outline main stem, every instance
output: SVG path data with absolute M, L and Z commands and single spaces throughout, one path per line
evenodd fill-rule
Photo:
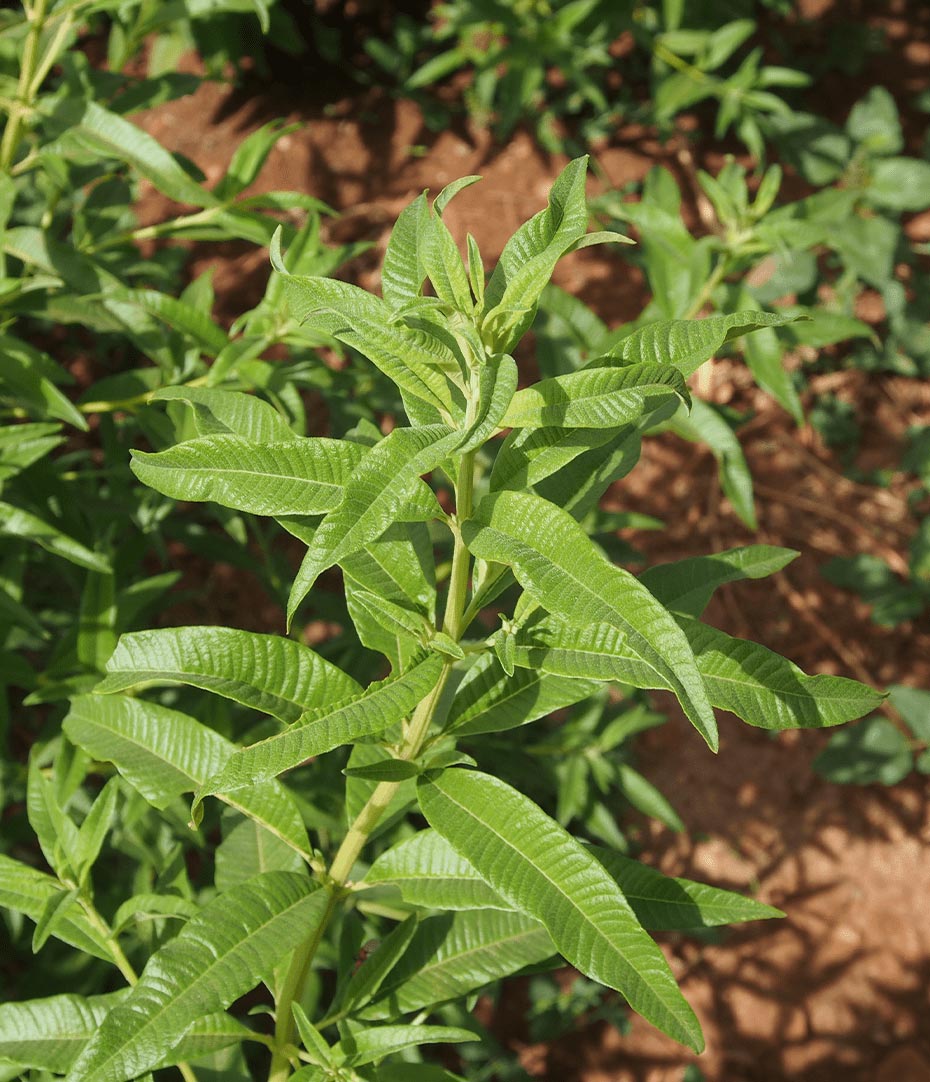
M 7 125 L 0 143 L 0 173 L 9 173 L 19 145 L 23 120 L 33 103 L 35 92 L 38 88 L 34 86 L 34 80 L 39 64 L 39 45 L 46 18 L 48 0 L 37 0 L 31 11 L 27 11 L 30 24 L 23 50 L 18 83 L 16 100 L 11 106 Z
M 352 823 L 328 870 L 325 889 L 329 890 L 330 898 L 319 923 L 305 941 L 296 949 L 276 1006 L 275 1048 L 267 1082 L 283 1082 L 291 1076 L 291 1066 L 287 1051 L 294 1040 L 293 1003 L 299 1002 L 307 975 L 326 928 L 343 894 L 353 867 L 369 837 L 398 791 L 399 782 L 381 782 Z M 445 633 L 457 640 L 462 633 L 471 559 L 460 533 L 461 523 L 471 514 L 474 484 L 474 452 L 461 456 L 456 485 L 455 539 L 452 568 L 442 628 Z M 433 689 L 414 711 L 398 757 L 407 760 L 414 759 L 422 747 L 453 666 L 451 659 L 445 664 Z

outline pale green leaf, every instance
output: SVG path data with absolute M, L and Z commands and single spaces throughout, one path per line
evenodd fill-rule
M 297 766 L 312 756 L 320 755 L 334 748 L 378 733 L 407 716 L 434 687 L 444 662 L 438 655 L 432 654 L 407 671 L 371 685 L 361 694 L 334 706 L 324 706 L 303 716 L 284 731 L 255 744 L 240 749 L 197 790 L 195 809 L 207 795 L 222 794 L 224 799 L 232 792 L 263 782 Z
M 490 477 L 490 486 L 492 490 L 529 488 L 560 470 L 586 451 L 602 446 L 615 436 L 610 428 L 595 429 L 543 427 L 537 428 L 514 429 L 506 438 L 498 451 Z
M 87 1042 L 97 1030 L 109 1011 L 126 996 L 126 991 L 97 996 L 61 995 L 22 1002 L 10 1002 L 0 1005 L 0 1058 L 9 1059 L 21 1066 L 63 1074 L 67 1072 Z
M 444 425 L 429 425 L 415 428 L 397 428 L 370 450 L 345 487 L 343 501 L 323 521 L 316 532 L 295 579 L 288 601 L 288 623 L 320 573 L 344 557 L 357 552 L 378 538 L 398 519 L 400 510 L 405 507 L 422 487 L 421 475 L 437 467 L 459 442 L 462 434 Z M 436 516 L 442 514 L 439 505 L 430 497 Z
M 471 313 L 474 307 L 467 272 L 457 245 L 443 219 L 438 214 L 430 218 L 421 251 L 424 269 L 434 288 L 437 297 L 452 309 L 466 314 Z
M 548 282 L 556 263 L 586 233 L 588 217 L 585 195 L 585 182 L 588 160 L 585 155 L 569 163 L 554 183 L 549 195 L 548 207 L 523 224 L 507 242 L 485 291 L 482 332 L 492 351 L 508 353 L 530 325 L 540 294 Z
M 156 454 L 133 450 L 132 470 L 143 483 L 174 499 L 190 501 L 210 501 L 254 514 L 274 516 L 323 514 L 340 505 L 346 484 L 366 455 L 365 448 L 352 442 L 322 438 L 294 439 L 282 443 L 260 444 L 232 434 L 198 437 Z
M 391 233 L 383 261 L 381 278 L 382 290 L 385 301 L 395 309 L 420 296 L 426 273 L 423 264 L 423 246 L 431 224 L 429 209 L 425 192 L 419 196 L 401 212 Z
M 632 364 L 624 367 L 586 369 L 542 381 L 517 393 L 503 420 L 504 426 L 518 428 L 554 427 L 591 429 L 616 428 L 637 421 L 669 400 L 677 398 L 687 403 L 690 399 L 684 379 L 679 371 L 671 365 L 651 364 Z
M 218 733 L 185 714 L 144 700 L 119 696 L 86 695 L 75 698 L 63 725 L 69 739 L 99 760 L 111 762 L 134 788 L 152 805 L 162 809 L 183 793 L 196 792 L 208 779 L 219 773 L 236 752 L 236 747 Z M 226 803 L 254 820 L 303 855 L 310 849 L 302 819 L 291 796 L 278 782 L 243 784 L 234 795 L 222 795 Z
M 671 615 L 636 578 L 622 568 L 612 565 L 569 513 L 529 493 L 503 492 L 484 498 L 472 519 L 463 524 L 463 535 L 472 553 L 480 558 L 511 565 L 518 580 L 531 597 L 548 610 L 581 629 L 596 623 L 607 623 L 623 633 L 631 651 L 654 673 L 651 686 L 673 690 L 689 718 L 713 750 L 717 745 L 716 723 L 689 645 Z
M 361 352 L 399 387 L 434 407 L 451 411 L 453 402 L 451 390 L 441 370 L 455 359 L 434 337 L 392 320 L 391 310 L 385 302 L 356 286 L 326 278 L 287 275 L 281 279 L 294 318 L 330 335 Z
M 550 676 L 538 671 L 518 669 L 509 677 L 494 656 L 486 653 L 473 665 L 459 686 L 450 708 L 445 728 L 459 736 L 507 730 L 536 720 L 564 707 L 585 699 L 598 688 L 596 681 Z
M 151 401 L 182 401 L 189 405 L 194 415 L 197 432 L 200 436 L 228 433 L 240 436 L 252 442 L 263 444 L 280 443 L 300 439 L 287 423 L 283 415 L 267 402 L 253 395 L 231 390 L 184 386 L 164 387 L 154 393 Z
M 108 664 L 106 678 L 94 688 L 96 693 L 112 693 L 166 684 L 185 684 L 205 689 L 288 723 L 319 704 L 345 698 L 361 690 L 352 678 L 303 644 L 283 636 L 261 634 L 223 627 L 196 626 L 160 629 L 124 634 Z
M 799 555 L 796 550 L 768 545 L 751 545 L 731 549 L 708 556 L 693 557 L 648 568 L 639 579 L 661 603 L 674 612 L 694 617 L 700 617 L 715 590 L 721 585 L 739 580 L 763 578 L 779 571 Z
M 338 1046 L 347 1064 L 357 1067 L 378 1061 L 389 1055 L 426 1044 L 444 1044 L 474 1041 L 480 1039 L 474 1032 L 457 1027 L 424 1025 L 415 1024 L 371 1027 L 349 1024 Z
M 421 779 L 418 786 L 420 805 L 426 818 L 499 894 L 521 911 L 541 921 L 561 954 L 585 975 L 622 993 L 631 1007 L 669 1035 L 699 1052 L 704 1045 L 698 1021 L 680 992 L 661 952 L 639 923 L 619 887 L 594 856 L 530 800 L 494 776 L 452 768 L 432 780 Z
M 715 355 L 724 343 L 763 327 L 778 327 L 795 321 L 799 316 L 750 310 L 693 320 L 665 320 L 649 323 L 622 340 L 608 355 L 591 363 L 596 366 L 610 363 L 610 357 L 621 359 L 624 363 L 652 363 L 675 366 L 685 378 L 695 372 L 702 363 Z
M 0 853 L 0 906 L 25 915 L 37 923 L 50 898 L 67 891 L 56 878 Z M 53 931 L 53 935 L 83 952 L 111 962 L 112 956 L 103 934 L 91 924 L 81 909 L 71 906 Z
M 405 954 L 394 968 L 376 1000 L 360 1012 L 361 1017 L 393 1019 L 399 1015 L 458 998 L 555 955 L 556 949 L 546 929 L 535 919 L 521 913 L 496 910 L 475 910 L 446 914 L 422 920 Z
M 102 554 L 95 552 L 32 513 L 4 502 L 0 501 L 0 536 L 4 535 L 23 539 L 37 544 L 46 550 L 86 569 L 103 573 L 111 571 L 109 561 Z
M 863 716 L 880 705 L 883 695 L 852 679 L 824 674 L 808 676 L 790 661 L 756 643 L 734 638 L 721 631 L 682 616 L 680 623 L 693 649 L 711 701 L 715 706 L 735 714 L 750 725 L 771 730 L 833 726 Z
M 69 1082 L 123 1082 L 157 1066 L 198 1019 L 225 1008 L 253 988 L 322 917 L 330 895 L 300 875 L 271 871 L 219 895 L 149 960 L 138 982 L 120 1004 L 111 1011 L 72 1069 Z

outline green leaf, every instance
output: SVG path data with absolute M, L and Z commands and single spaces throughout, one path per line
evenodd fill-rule
M 304 645 L 286 637 L 248 632 L 224 627 L 194 626 L 143 631 L 123 635 L 106 667 L 107 677 L 94 688 L 97 693 L 123 692 L 164 684 L 186 684 L 219 694 L 250 708 L 290 724 L 318 703 L 335 701 L 355 694 L 361 690 L 351 677 Z
M 418 928 L 417 916 L 412 916 L 396 926 L 389 934 L 352 974 L 333 1006 L 342 1014 L 351 1014 L 374 997 L 409 945 Z
M 377 734 L 407 716 L 434 687 L 444 663 L 438 655 L 432 654 L 407 671 L 371 685 L 361 694 L 334 706 L 323 706 L 304 715 L 287 729 L 258 743 L 239 749 L 222 769 L 215 772 L 198 790 L 194 804 L 195 812 L 205 796 L 222 794 L 224 799 L 228 794 L 274 777 L 299 765 L 307 759 L 338 747 Z
M 79 661 L 89 669 L 101 671 L 114 650 L 117 640 L 117 612 L 115 578 L 114 574 L 90 571 L 87 576 L 81 596 L 77 633 L 76 652 Z
M 37 924 L 51 897 L 68 892 L 56 878 L 4 855 L 0 853 L 0 905 L 15 912 L 23 913 Z M 112 962 L 112 956 L 103 934 L 92 925 L 80 908 L 70 907 L 52 931 L 52 935 L 88 954 Z
M 676 397 L 687 403 L 691 400 L 684 379 L 674 366 L 659 364 L 633 364 L 617 368 L 592 368 L 544 380 L 516 394 L 502 422 L 504 426 L 517 428 L 553 426 L 563 428 L 599 429 L 616 428 L 638 420 L 667 401 Z
M 416 428 L 397 428 L 369 451 L 346 485 L 342 503 L 324 519 L 316 533 L 296 577 L 290 593 L 287 616 L 288 623 L 322 571 L 376 540 L 398 519 L 400 510 L 408 504 L 422 487 L 421 476 L 438 465 L 454 450 L 462 434 L 444 425 L 429 425 Z M 442 512 L 434 498 L 429 495 L 438 517 Z
M 695 443 L 705 443 L 710 449 L 718 463 L 720 482 L 724 493 L 743 522 L 754 529 L 757 524 L 754 504 L 752 478 L 740 443 L 732 428 L 714 407 L 698 399 L 694 399 L 688 417 L 680 411 L 668 423 L 668 427 L 680 437 Z
M 864 193 L 867 201 L 881 208 L 895 212 L 918 211 L 930 206 L 930 162 L 906 157 L 882 158 L 873 164 L 871 181 Z
M 106 836 L 112 826 L 119 789 L 119 779 L 111 778 L 96 797 L 79 830 L 75 855 L 76 868 L 81 882 L 85 882 L 88 874 L 99 854 Z
M 541 428 L 514 429 L 505 439 L 496 456 L 490 479 L 491 490 L 512 489 L 520 490 L 531 487 L 560 470 L 586 451 L 602 446 L 615 436 L 611 429 L 572 429 L 545 427 Z
M 303 439 L 273 444 L 259 444 L 231 434 L 199 437 L 158 453 L 133 450 L 132 470 L 143 483 L 174 499 L 190 501 L 210 501 L 254 514 L 274 516 L 323 514 L 339 506 L 343 496 L 343 488 L 366 454 L 364 447 L 347 441 L 322 438 Z
M 694 373 L 702 363 L 715 355 L 724 343 L 763 327 L 779 327 L 795 321 L 799 316 L 750 310 L 695 320 L 663 320 L 647 324 L 624 339 L 605 357 L 592 362 L 593 367 L 609 363 L 608 358 L 617 358 L 628 364 L 641 363 L 674 365 L 685 378 Z
M 49 896 L 36 923 L 32 939 L 32 950 L 34 954 L 38 953 L 57 926 L 66 916 L 70 908 L 74 905 L 79 893 L 77 888 L 71 888 L 64 892 Z
M 731 891 L 686 879 L 669 877 L 642 863 L 600 846 L 593 845 L 588 848 L 615 880 L 643 925 L 652 931 L 671 930 L 686 931 L 754 920 L 777 918 L 784 915 L 780 910 Z
M 224 891 L 249 879 L 258 873 L 272 871 L 301 871 L 305 857 L 254 819 L 243 816 L 231 808 L 223 812 L 223 840 L 214 851 L 214 882 L 217 890 Z
M 23 1002 L 10 1002 L 0 1005 L 0 1058 L 11 1060 L 20 1066 L 62 1074 L 67 1072 L 88 1040 L 92 1037 L 110 1010 L 127 995 L 125 991 L 105 995 L 86 997 L 75 995 L 59 995 Z
M 485 291 L 482 334 L 492 352 L 509 353 L 532 322 L 539 297 L 550 278 L 556 263 L 586 233 L 588 217 L 585 195 L 585 182 L 588 160 L 585 155 L 569 163 L 554 183 L 550 192 L 548 207 L 523 224 L 507 242 Z
M 9 335 L 0 335 L 0 349 L 4 357 L 4 369 L 0 377 L 0 400 L 6 400 L 25 407 L 33 416 L 57 418 L 85 431 L 88 427 L 87 422 L 81 413 L 55 384 L 72 381 L 64 370 L 59 368 L 50 357 L 19 339 Z
M 913 756 L 906 737 L 888 718 L 873 716 L 846 727 L 833 735 L 825 750 L 813 762 L 814 769 L 829 781 L 838 784 L 868 785 L 872 784 L 895 785 L 913 769 Z
M 345 768 L 343 772 L 344 776 L 379 782 L 383 781 L 398 782 L 417 776 L 421 769 L 411 761 L 391 758 L 381 761 L 362 766 Z
M 397 887 L 406 903 L 426 908 L 448 911 L 483 909 L 508 909 L 512 908 L 436 830 L 421 830 L 412 837 L 394 846 L 378 857 L 368 871 L 363 882 L 370 886 L 388 885 Z
M 711 701 L 715 706 L 735 714 L 750 725 L 773 730 L 829 727 L 860 717 L 879 705 L 885 696 L 854 680 L 825 674 L 808 676 L 790 661 L 756 643 L 738 639 L 700 622 L 681 616 L 680 623 L 693 649 Z
M 436 296 L 451 308 L 465 314 L 470 314 L 474 307 L 467 272 L 457 245 L 439 213 L 432 217 L 421 248 L 423 267 L 435 290 Z
M 347 1064 L 357 1067 L 380 1060 L 389 1055 L 426 1044 L 468 1042 L 480 1039 L 474 1032 L 457 1027 L 422 1025 L 415 1024 L 372 1027 L 363 1027 L 357 1024 L 348 1024 L 345 1033 L 338 1046 L 343 1054 Z
M 708 556 L 694 557 L 652 567 L 641 574 L 640 580 L 660 602 L 673 612 L 697 618 L 701 616 L 714 591 L 722 584 L 747 579 L 758 579 L 776 573 L 800 555 L 797 550 L 767 545 L 751 545 L 731 549 Z
M 230 390 L 184 386 L 173 386 L 160 389 L 152 395 L 151 401 L 183 401 L 191 407 L 199 436 L 230 433 L 255 443 L 266 444 L 300 440 L 281 413 L 268 403 L 253 395 Z
M 228 201 L 238 195 L 255 180 L 265 163 L 269 154 L 279 140 L 299 129 L 300 124 L 287 124 L 282 120 L 276 119 L 255 130 L 239 143 L 227 168 L 226 174 L 214 188 L 214 196 L 221 201 Z M 267 33 L 267 27 L 263 27 L 263 32 Z
M 474 418 L 468 426 L 465 436 L 456 448 L 456 453 L 465 453 L 479 448 L 501 427 L 505 426 L 504 417 L 514 397 L 518 381 L 518 370 L 515 360 L 507 354 L 489 356 L 480 371 L 478 400 Z
M 186 340 L 196 345 L 200 351 L 211 357 L 218 356 L 231 342 L 225 331 L 212 321 L 209 314 L 175 297 L 153 290 L 127 290 L 117 298 L 121 304 L 138 306 L 142 311 L 167 323 L 170 328 L 183 334 Z
M 33 542 L 48 551 L 88 570 L 106 573 L 111 570 L 107 559 L 28 511 L 0 501 L 0 535 L 16 537 Z
M 699 1052 L 704 1048 L 699 1023 L 678 988 L 660 949 L 643 929 L 616 883 L 588 851 L 530 800 L 495 777 L 453 768 L 432 779 L 418 782 L 419 803 L 426 818 L 499 894 L 521 911 L 541 921 L 561 954 L 585 975 L 622 993 L 631 1007 L 669 1035 Z
M 216 206 L 216 198 L 187 174 L 172 155 L 143 130 L 94 101 L 65 98 L 56 110 L 56 118 L 68 125 L 62 144 L 75 143 L 85 150 L 90 150 L 106 158 L 115 158 L 128 164 L 153 183 L 159 191 L 178 202 L 203 207 Z
M 63 724 L 67 737 L 100 761 L 111 762 L 134 788 L 152 805 L 162 809 L 184 793 L 196 792 L 209 778 L 220 772 L 236 751 L 235 745 L 189 716 L 156 704 L 121 696 L 86 695 L 75 698 Z M 222 795 L 229 805 L 253 819 L 298 852 L 307 856 L 309 847 L 302 819 L 291 796 L 278 782 L 241 786 L 234 796 Z
M 600 846 L 589 844 L 588 848 L 618 884 L 641 924 L 649 930 L 688 930 L 781 916 L 781 911 L 730 891 L 680 878 L 671 878 L 646 865 Z M 407 903 L 428 908 L 450 910 L 509 909 L 510 905 L 484 881 L 472 865 L 454 850 L 447 840 L 434 830 L 425 830 L 389 849 L 376 860 L 365 877 L 364 883 L 375 886 L 395 885 Z
M 419 1010 L 466 995 L 531 965 L 540 963 L 556 954 L 556 949 L 546 929 L 536 920 L 521 913 L 496 910 L 475 910 L 443 915 L 422 920 L 405 954 L 393 969 L 375 1001 L 359 1012 L 361 1017 L 394 1019 L 400 1014 Z
M 449 411 L 453 403 L 450 389 L 441 369 L 455 363 L 453 355 L 433 337 L 423 332 L 392 321 L 391 310 L 385 302 L 355 286 L 325 278 L 288 275 L 281 280 L 294 317 L 356 349 L 370 360 L 400 388 L 436 408 Z
M 210 903 L 174 938 L 150 958 L 137 984 L 108 1015 L 71 1070 L 70 1082 L 123 1082 L 157 1066 L 199 1018 L 225 1008 L 256 985 L 322 917 L 330 894 L 300 875 L 271 871 L 229 890 Z
M 391 234 L 384 257 L 381 276 L 382 292 L 385 300 L 391 308 L 396 309 L 420 296 L 426 273 L 423 263 L 423 250 L 425 239 L 431 228 L 430 214 L 426 194 L 422 193 L 400 213 Z
M 654 675 L 652 686 L 674 690 L 686 714 L 713 750 L 717 745 L 716 722 L 690 647 L 671 615 L 636 578 L 622 568 L 612 565 L 569 513 L 529 493 L 501 492 L 485 498 L 479 505 L 474 518 L 463 524 L 463 536 L 475 557 L 510 565 L 527 593 L 543 607 L 582 629 L 595 623 L 606 623 L 621 631 L 633 652 Z
M 445 728 L 460 737 L 479 733 L 504 731 L 536 720 L 562 708 L 584 700 L 597 689 L 598 683 L 590 680 L 551 676 L 535 670 L 518 669 L 509 677 L 495 656 L 488 654 L 479 658 L 463 679 L 452 702 Z
M 930 691 L 918 688 L 901 685 L 892 685 L 889 690 L 890 704 L 899 712 L 916 739 L 924 743 L 930 744 Z

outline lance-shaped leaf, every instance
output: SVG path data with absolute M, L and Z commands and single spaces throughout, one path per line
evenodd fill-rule
M 324 519 L 313 538 L 293 584 L 288 601 L 288 622 L 321 572 L 336 563 L 343 557 L 359 551 L 382 535 L 399 517 L 399 513 L 423 487 L 420 477 L 437 466 L 454 450 L 462 434 L 444 425 L 426 425 L 419 428 L 397 428 L 370 450 L 345 487 L 344 498 L 337 508 Z M 434 499 L 431 504 L 437 515 L 442 513 Z
M 518 381 L 518 370 L 514 359 L 507 355 L 495 355 L 487 359 L 480 372 L 478 404 L 475 418 L 468 428 L 467 434 L 456 449 L 460 453 L 468 452 L 482 446 L 497 429 L 505 425 L 504 416 L 514 396 Z
M 548 931 L 536 920 L 522 913 L 497 910 L 473 910 L 446 914 L 421 921 L 409 947 L 384 984 L 377 999 L 358 1013 L 365 1018 L 391 1018 L 463 996 L 532 965 L 539 964 L 557 953 Z
M 715 706 L 733 713 L 752 726 L 773 730 L 832 726 L 861 717 L 880 705 L 884 696 L 858 681 L 826 674 L 808 676 L 792 662 L 756 643 L 735 638 L 696 620 L 680 617 L 679 621 L 693 649 L 711 701 Z
M 682 708 L 713 750 L 717 747 L 716 722 L 689 644 L 671 615 L 635 577 L 621 568 L 611 564 L 569 513 L 530 493 L 503 492 L 484 498 L 472 519 L 463 524 L 463 535 L 472 553 L 482 559 L 511 565 L 518 580 L 531 597 L 548 610 L 581 629 L 595 623 L 606 623 L 623 632 L 629 648 L 654 675 L 649 686 L 675 691 Z
M 223 768 L 210 777 L 198 790 L 194 804 L 193 815 L 207 795 L 221 795 L 227 800 L 228 794 L 272 778 L 299 765 L 309 758 L 380 732 L 406 717 L 434 687 L 443 666 L 443 659 L 432 653 L 407 671 L 371 685 L 364 693 L 334 706 L 321 708 L 305 715 L 283 732 L 237 751 Z
M 588 217 L 585 195 L 585 182 L 588 159 L 584 156 L 569 163 L 552 186 L 547 207 L 521 226 L 507 242 L 485 291 L 482 332 L 494 352 L 509 352 L 531 323 L 539 297 L 549 280 L 556 263 L 586 232 Z
M 345 1033 L 338 1046 L 346 1064 L 353 1066 L 363 1066 L 404 1050 L 426 1044 L 468 1042 L 480 1039 L 474 1032 L 457 1027 L 422 1025 L 394 1025 L 371 1027 L 348 1024 L 345 1028 Z
M 435 338 L 393 320 L 388 304 L 359 287 L 327 278 L 291 275 L 285 273 L 282 284 L 293 315 L 298 321 L 330 335 L 362 353 L 399 387 L 436 408 L 452 412 L 453 400 L 450 387 L 442 373 L 442 368 L 455 363 L 451 353 Z
M 10 1002 L 0 1005 L 0 1059 L 10 1060 L 20 1066 L 62 1074 L 66 1073 L 109 1012 L 128 993 L 124 991 L 86 998 L 78 995 L 62 995 L 22 1002 Z
M 407 949 L 418 928 L 418 917 L 414 914 L 397 925 L 351 975 L 345 985 L 338 992 L 332 1008 L 342 1015 L 354 1013 L 359 1007 L 373 998 Z
M 668 422 L 669 429 L 682 438 L 695 443 L 703 443 L 708 446 L 718 463 L 719 480 L 724 493 L 741 519 L 754 530 L 757 524 L 754 503 L 752 477 L 737 435 L 721 414 L 712 406 L 696 398 L 687 417 L 681 410 Z
M 123 635 L 106 667 L 107 677 L 93 689 L 98 693 L 112 693 L 162 684 L 185 684 L 211 691 L 290 724 L 319 704 L 343 699 L 360 691 L 358 684 L 348 675 L 301 643 L 283 636 L 253 633 L 225 627 L 194 626 L 143 631 Z
M 58 995 L 42 999 L 0 1005 L 0 1059 L 10 1060 L 21 1066 L 61 1074 L 67 1073 L 85 1046 L 93 1037 L 110 1011 L 129 995 L 127 989 L 99 996 Z M 218 1013 L 197 1021 L 163 1064 L 175 1063 L 227 1047 L 253 1036 L 252 1032 L 228 1014 Z
M 467 314 L 472 313 L 474 306 L 467 272 L 457 245 L 439 213 L 431 217 L 422 250 L 423 266 L 434 288 L 437 297 L 454 310 Z
M 377 858 L 364 877 L 364 883 L 371 886 L 388 885 L 397 887 L 405 902 L 426 908 L 450 911 L 482 909 L 510 909 L 514 908 L 487 884 L 471 864 L 460 855 L 441 834 L 434 830 L 421 830 L 412 837 L 397 844 Z
M 471 668 L 456 691 L 445 727 L 460 736 L 503 731 L 534 721 L 557 710 L 585 699 L 598 688 L 597 681 L 549 676 L 541 672 L 521 669 L 508 676 L 494 655 L 484 654 Z
M 63 725 L 69 739 L 98 760 L 111 762 L 134 788 L 153 806 L 163 808 L 182 794 L 197 791 L 207 780 L 220 772 L 237 748 L 218 733 L 185 714 L 144 700 L 125 697 L 85 695 L 74 699 Z M 303 821 L 291 795 L 279 783 L 267 782 L 239 788 L 235 794 L 222 797 L 228 804 L 249 817 L 303 855 L 309 854 L 309 847 Z
M 541 921 L 561 954 L 585 975 L 622 993 L 631 1007 L 669 1035 L 699 1052 L 704 1047 L 699 1023 L 678 988 L 660 949 L 643 929 L 619 887 L 593 855 L 529 799 L 494 776 L 450 768 L 431 780 L 423 779 L 418 783 L 419 804 L 426 818 L 499 894 L 517 909 Z
M 258 515 L 308 515 L 323 514 L 336 508 L 343 499 L 343 487 L 367 454 L 362 446 L 351 442 L 321 438 L 289 440 L 281 443 L 260 444 L 232 434 L 197 437 L 156 454 L 133 450 L 132 470 L 143 483 L 174 499 L 190 501 L 210 501 Z
M 586 369 L 542 381 L 517 393 L 504 418 L 503 425 L 516 428 L 558 427 L 590 429 L 619 428 L 662 406 L 665 402 L 676 398 L 688 403 L 690 398 L 683 376 L 674 366 L 656 364 L 635 364 L 623 367 Z
M 152 401 L 183 401 L 191 407 L 194 415 L 195 426 L 199 435 L 231 433 L 256 443 L 267 444 L 301 440 L 299 436 L 291 429 L 283 415 L 267 402 L 253 395 L 235 391 L 183 385 L 162 388 L 152 396 Z
M 0 853 L 0 906 L 25 915 L 37 924 L 49 907 L 54 905 L 59 895 L 67 894 L 68 890 L 54 877 L 4 855 Z M 78 906 L 70 905 L 59 917 L 51 932 L 53 936 L 76 947 L 83 952 L 108 961 L 113 959 L 105 935 L 92 925 Z
M 151 956 L 138 982 L 121 1003 L 111 1011 L 72 1069 L 70 1082 L 123 1082 L 157 1066 L 199 1018 L 223 1009 L 250 990 L 321 920 L 329 898 L 328 892 L 298 874 L 269 871 L 225 892 L 206 906 L 176 937 Z
M 381 282 L 384 299 L 395 310 L 420 296 L 426 274 L 423 258 L 425 239 L 431 225 L 429 207 L 424 192 L 410 204 L 399 215 L 389 238 L 382 267 Z
M 585 452 L 603 445 L 616 435 L 609 429 L 570 429 L 551 427 L 528 429 L 514 429 L 503 442 L 495 459 L 490 478 L 491 490 L 530 488 L 558 471 Z
M 649 930 L 688 930 L 780 916 L 780 911 L 736 893 L 686 879 L 667 877 L 655 869 L 601 846 L 587 845 L 588 849 L 606 869 L 619 886 L 641 924 Z M 425 830 L 389 849 L 376 860 L 365 877 L 365 884 L 397 886 L 405 902 L 415 905 L 443 910 L 492 909 L 510 909 L 510 905 L 482 879 L 474 867 L 434 830 Z
M 711 555 L 690 558 L 648 568 L 639 579 L 659 601 L 672 611 L 697 618 L 701 615 L 717 587 L 726 583 L 746 579 L 762 578 L 778 572 L 799 555 L 798 550 L 766 545 L 753 545 L 735 548 Z
M 88 570 L 106 573 L 110 571 L 109 561 L 102 555 L 91 550 L 84 545 L 32 513 L 0 500 L 0 536 L 6 535 L 23 539 L 37 544 L 46 550 Z
M 591 368 L 611 363 L 610 358 L 617 358 L 627 363 L 654 363 L 674 366 L 687 378 L 705 361 L 713 357 L 724 343 L 763 327 L 777 327 L 796 321 L 799 316 L 750 310 L 696 320 L 663 320 L 648 324 L 620 341 L 608 356 L 591 361 Z

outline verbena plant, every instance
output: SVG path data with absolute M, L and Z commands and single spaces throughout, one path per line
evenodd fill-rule
M 289 274 L 279 246 L 272 256 L 293 315 L 366 355 L 397 387 L 408 417 L 385 436 L 361 424 L 341 438 L 298 437 L 271 404 L 232 390 L 200 388 L 201 433 L 165 451 L 133 453 L 137 478 L 173 499 L 204 501 L 276 518 L 308 547 L 290 593 L 287 618 L 292 625 L 321 576 L 338 564 L 356 636 L 385 659 L 366 686 L 294 638 L 203 626 L 123 634 L 94 693 L 74 698 L 61 739 L 33 749 L 26 806 L 49 870 L 0 856 L 0 903 L 35 921 L 34 949 L 56 939 L 76 948 L 73 992 L 0 1007 L 0 1054 L 15 1072 L 66 1075 L 70 1082 L 122 1082 L 172 1065 L 193 1080 L 201 1064 L 228 1079 L 444 1080 L 456 1075 L 423 1059 L 422 1047 L 472 1040 L 472 1026 L 442 1024 L 450 1008 L 496 980 L 564 959 L 681 1043 L 700 1051 L 701 1029 L 649 931 L 698 928 L 778 915 L 777 910 L 726 891 L 661 874 L 612 850 L 582 842 L 502 775 L 500 735 L 615 687 L 669 690 L 710 749 L 718 748 L 716 707 L 766 730 L 832 726 L 875 708 L 880 696 L 848 678 L 805 675 L 785 658 L 702 623 L 702 611 L 718 584 L 775 572 L 795 555 L 788 550 L 754 546 L 651 568 L 640 579 L 610 561 L 582 524 L 608 486 L 635 465 L 643 433 L 690 402 L 686 377 L 729 339 L 791 318 L 764 312 L 651 323 L 579 369 L 519 389 L 514 352 L 559 257 L 616 234 L 586 234 L 585 159 L 578 159 L 554 183 L 548 206 L 512 236 L 488 281 L 472 237 L 466 266 L 441 216 L 449 200 L 474 177 L 449 185 L 430 206 L 424 194 L 402 213 L 385 254 L 382 300 L 341 281 Z M 106 869 L 129 858 L 139 870 L 115 884 Z M 247 1021 L 250 1009 L 273 1014 L 273 1028 Z M 114 966 L 129 987 L 112 992 Z

